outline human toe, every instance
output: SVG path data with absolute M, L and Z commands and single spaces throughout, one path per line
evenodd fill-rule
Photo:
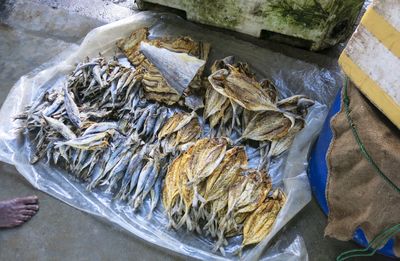
M 38 197 L 36 196 L 29 196 L 27 197 L 19 198 L 15 199 L 17 200 L 17 202 L 24 204 L 37 204 L 38 202 Z

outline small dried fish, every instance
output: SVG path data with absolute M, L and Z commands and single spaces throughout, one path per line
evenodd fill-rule
M 162 140 L 161 139 L 179 130 L 189 123 L 195 116 L 196 118 L 196 113 L 194 112 L 190 114 L 186 113 L 177 113 L 172 116 L 164 125 L 161 129 L 158 135 L 158 139 Z
M 82 127 L 81 126 L 81 120 L 79 114 L 79 110 L 76 104 L 72 98 L 66 86 L 64 88 L 64 102 L 66 110 L 66 111 L 71 122 L 78 128 Z
M 276 190 L 273 194 L 271 198 L 267 198 L 266 201 L 249 216 L 244 223 L 243 234 L 243 238 L 242 247 L 252 244 L 259 243 L 268 235 L 272 228 L 275 222 L 277 216 L 279 212 L 285 203 L 286 197 L 282 191 Z
M 272 141 L 270 150 L 269 151 L 268 156 L 270 157 L 274 157 L 278 156 L 289 149 L 296 135 L 299 131 L 303 129 L 305 124 L 303 120 L 299 119 L 296 119 L 296 121 L 294 125 L 285 136 L 280 139 Z
M 285 136 L 289 131 L 292 126 L 292 119 L 289 118 L 283 113 L 275 111 L 266 111 L 257 113 L 250 121 L 247 126 L 242 135 L 242 139 L 250 139 L 260 141 L 264 141 L 268 140 L 270 141 L 277 140 Z
M 223 69 L 217 71 L 211 75 L 208 78 L 213 88 L 222 95 L 234 101 L 245 109 L 253 111 L 276 111 L 277 108 L 273 100 L 272 102 L 268 94 L 255 79 L 249 77 L 236 68 L 228 64 L 229 70 Z
M 310 99 L 303 95 L 295 95 L 284 99 L 283 99 L 277 102 L 277 105 L 279 109 L 289 112 L 302 117 L 304 118 L 307 114 L 308 112 L 308 108 L 314 105 L 314 101 Z
M 59 133 L 65 138 L 69 140 L 71 139 L 75 139 L 76 137 L 76 136 L 69 127 L 68 127 L 61 122 L 50 117 L 44 116 L 43 114 L 43 116 L 46 121 L 50 126 L 53 130 Z

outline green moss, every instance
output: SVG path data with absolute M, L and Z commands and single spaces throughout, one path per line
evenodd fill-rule
M 276 0 L 270 2 L 263 11 L 263 15 L 271 14 L 276 16 L 277 15 L 283 18 L 287 22 L 304 27 L 311 28 L 316 28 L 326 21 L 330 15 L 328 11 L 324 9 L 320 3 L 316 0 L 308 1 L 301 5 L 291 2 L 287 0 Z
M 235 0 L 195 0 L 186 2 L 187 6 L 195 11 L 198 17 L 207 22 L 212 24 L 216 24 L 223 27 L 234 29 L 243 19 L 242 15 L 242 11 Z

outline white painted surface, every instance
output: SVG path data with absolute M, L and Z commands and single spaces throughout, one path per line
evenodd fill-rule
M 397 57 L 392 53 L 362 25 L 360 25 L 347 48 L 346 51 L 350 58 L 372 79 L 387 93 L 400 105 L 400 58 Z
M 375 2 L 377 3 L 374 5 L 374 9 L 381 15 L 391 24 L 399 31 L 400 31 L 400 0 L 380 0 Z

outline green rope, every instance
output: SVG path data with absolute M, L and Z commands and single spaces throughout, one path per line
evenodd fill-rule
M 355 249 L 344 252 L 337 257 L 336 261 L 342 261 L 354 257 L 371 256 L 375 254 L 378 248 L 384 245 L 391 238 L 395 235 L 400 232 L 400 223 L 384 230 L 380 233 L 370 242 L 366 248 L 362 249 Z M 400 194 L 400 188 L 392 181 L 387 177 L 375 162 L 370 155 L 366 149 L 358 133 L 358 131 L 350 115 L 350 110 L 349 106 L 350 102 L 350 99 L 348 95 L 348 85 L 349 79 L 347 78 L 344 85 L 343 102 L 345 109 L 346 116 L 352 131 L 354 137 L 362 154 L 378 174 L 396 191 Z
M 359 135 L 356 127 L 350 115 L 350 110 L 349 106 L 350 100 L 347 92 L 348 86 L 348 79 L 346 79 L 346 81 L 344 85 L 344 93 L 343 102 L 344 102 L 347 119 L 350 125 L 352 131 L 360 150 L 362 154 L 367 160 L 375 170 L 393 189 L 399 193 L 400 193 L 400 188 L 384 174 L 369 154 L 364 145 Z
M 355 249 L 348 251 L 344 252 L 337 257 L 335 261 L 343 261 L 350 258 L 355 257 L 369 256 L 373 256 L 379 248 L 380 247 L 384 245 L 387 241 L 395 235 L 400 232 L 400 224 L 397 224 L 384 230 L 373 239 L 366 248 L 362 249 Z

